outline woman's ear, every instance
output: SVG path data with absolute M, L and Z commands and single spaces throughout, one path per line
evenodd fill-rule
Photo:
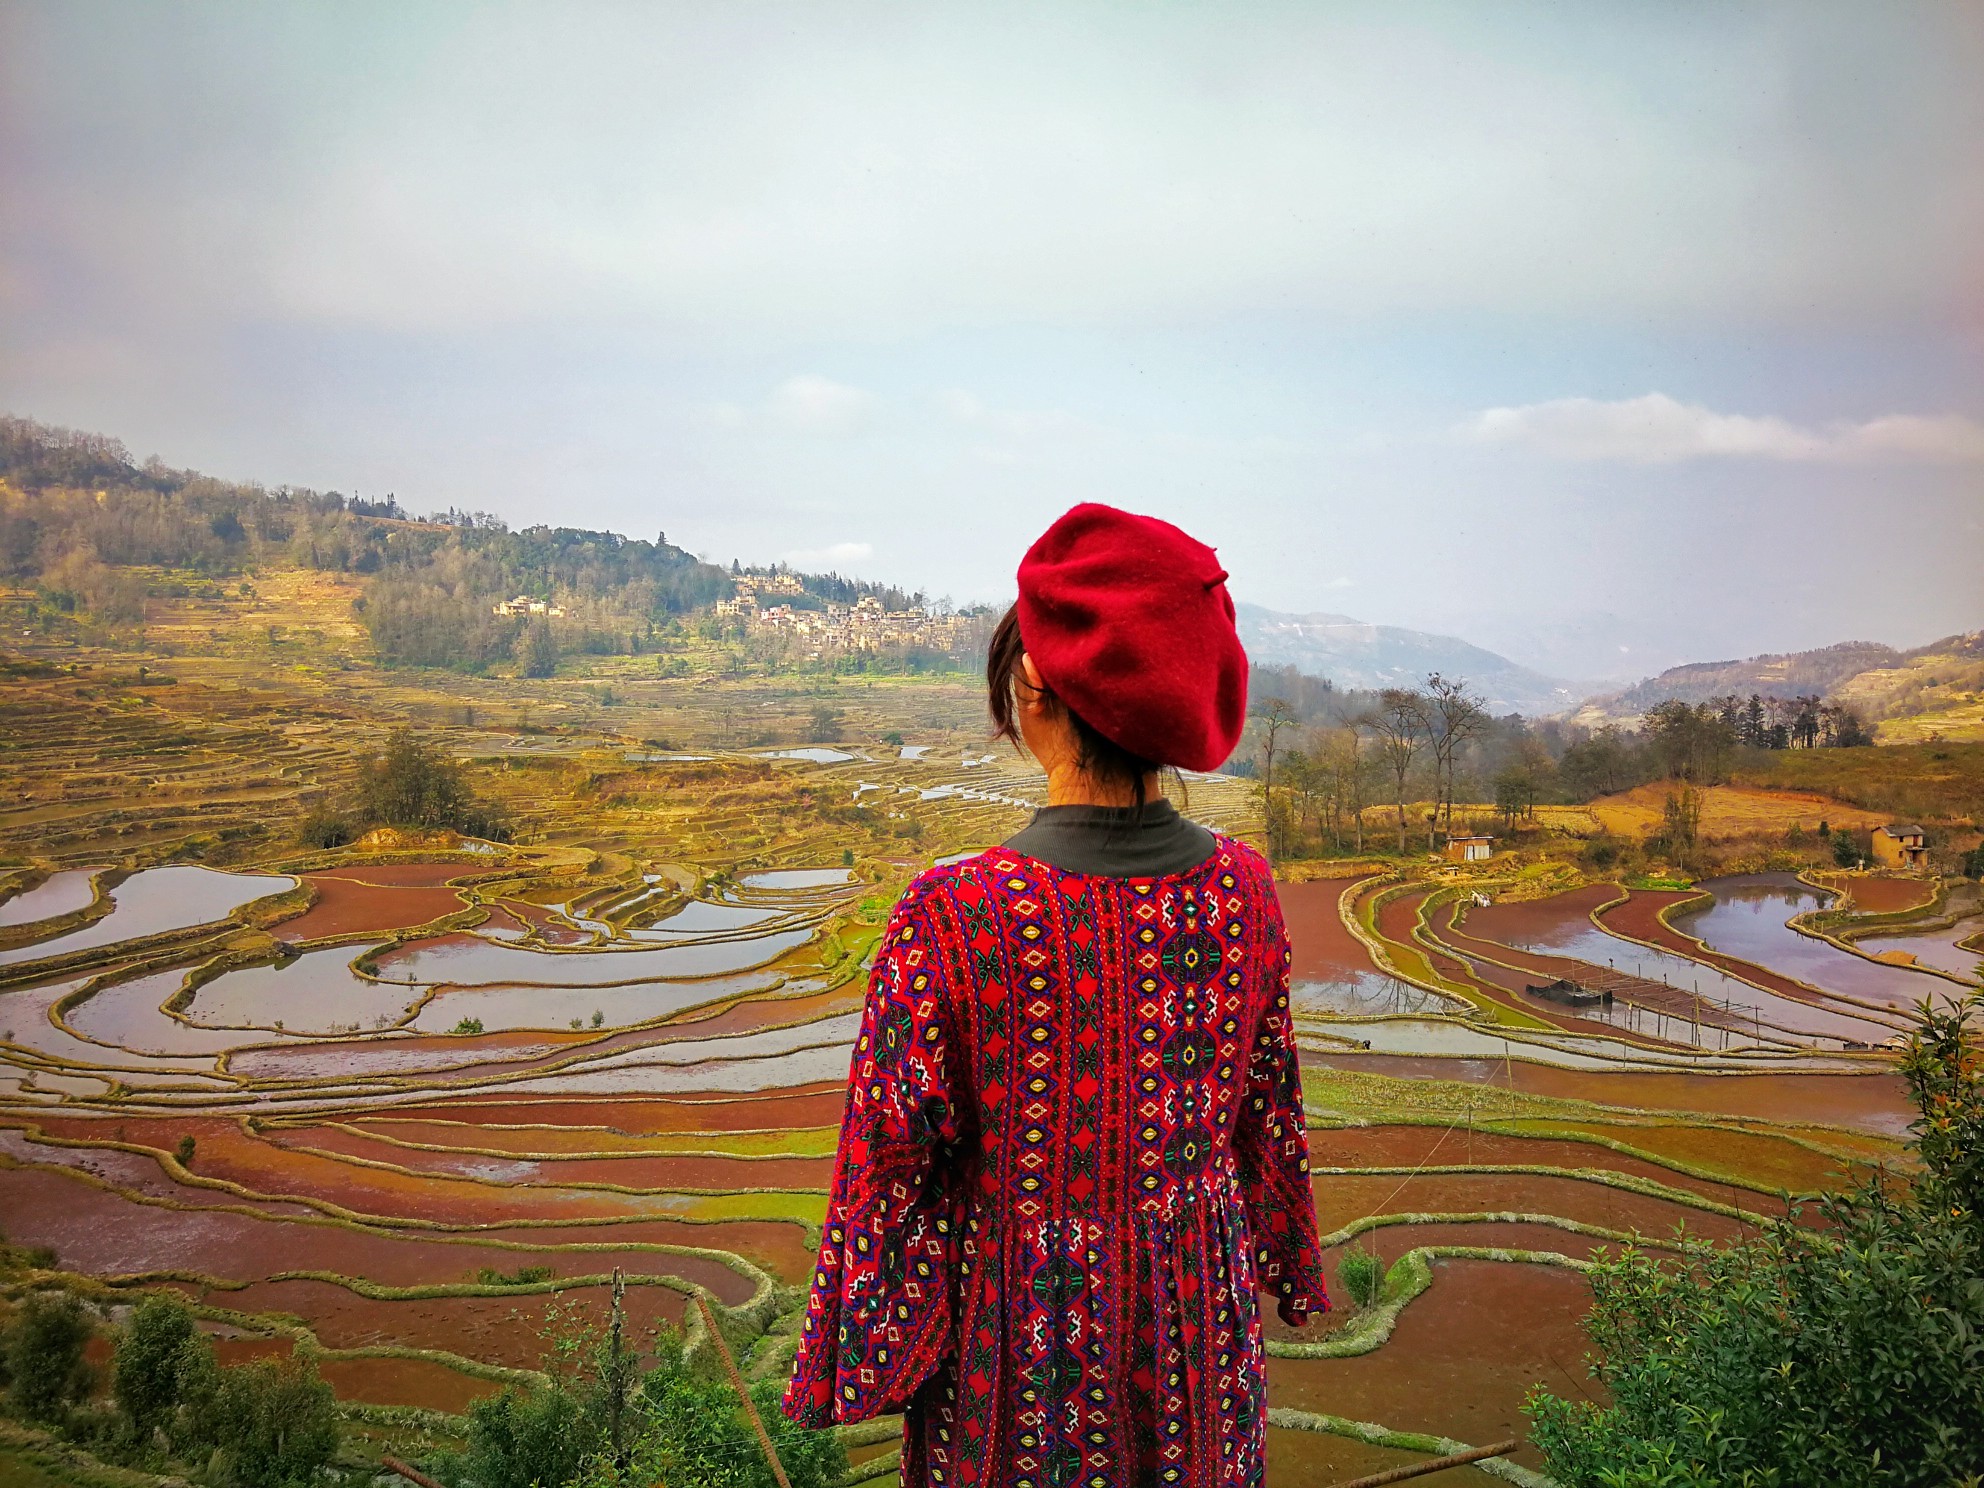
M 1020 660 L 1020 670 L 1026 686 L 1026 693 L 1017 699 L 1021 706 L 1037 711 L 1043 709 L 1047 699 L 1050 695 L 1043 679 L 1029 653 L 1022 652 Z

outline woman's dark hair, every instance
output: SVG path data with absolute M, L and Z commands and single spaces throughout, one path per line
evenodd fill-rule
M 1140 757 L 1106 737 L 1057 695 L 1046 689 L 1067 713 L 1077 740 L 1077 761 L 1081 769 L 1095 779 L 1129 786 L 1138 817 L 1146 803 L 1146 778 L 1164 768 L 1159 762 Z M 1014 708 L 1014 688 L 1024 684 L 1020 661 L 1025 651 L 1015 605 L 1002 616 L 988 645 L 987 664 L 988 706 L 993 726 L 993 739 L 1005 739 L 1020 749 L 1021 739 Z

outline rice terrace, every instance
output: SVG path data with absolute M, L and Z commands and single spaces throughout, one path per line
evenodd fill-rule
M 145 1458 L 102 1424 L 65 1441 L 46 1422 L 104 1413 L 112 1335 L 162 1296 L 183 1302 L 223 1379 L 261 1360 L 323 1409 L 327 1471 L 370 1480 L 388 1457 L 459 1483 L 476 1430 L 589 1365 L 591 1340 L 718 1379 L 702 1298 L 802 1478 L 887 1485 L 896 1471 L 895 1422 L 848 1427 L 825 1457 L 768 1407 L 788 1367 L 824 1208 L 865 969 L 894 896 L 925 865 L 1000 841 L 1044 798 L 1031 764 L 986 742 L 978 653 L 986 619 L 824 575 L 716 570 L 677 550 L 568 529 L 523 531 L 135 466 L 112 441 L 9 422 L 0 503 L 9 572 L 0 695 L 0 1189 L 10 1327 L 73 1297 L 84 1366 L 63 1409 L 0 1422 L 5 1484 L 136 1484 Z M 1492 716 L 1451 679 L 1379 695 L 1256 667 L 1256 725 L 1236 767 L 1182 782 L 1192 815 L 1273 852 L 1290 929 L 1314 1179 L 1336 1308 L 1305 1332 L 1269 1324 L 1272 1481 L 1320 1486 L 1515 1436 L 1515 1456 L 1452 1469 L 1440 1481 L 1543 1481 L 1523 1405 L 1532 1391 L 1603 1404 L 1584 1329 L 1594 1254 L 1736 1243 L 1907 1153 L 1913 1109 L 1896 1061 L 1921 999 L 1975 989 L 1984 940 L 1978 878 L 1984 742 L 1867 743 L 1865 718 L 1827 712 L 1838 747 L 1789 748 L 1730 705 L 1670 703 L 1593 725 Z M 1418 709 L 1425 744 L 1386 731 L 1385 709 Z

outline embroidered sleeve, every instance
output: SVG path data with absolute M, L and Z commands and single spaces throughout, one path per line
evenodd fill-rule
M 919 881 L 897 903 L 878 951 L 852 1060 L 838 1154 L 807 1310 L 782 1408 L 795 1421 L 810 1428 L 868 1419 L 901 1409 L 951 1347 L 951 1302 L 956 1246 L 954 1145 L 959 1122 L 947 1060 L 948 1002 L 927 887 Z
M 1267 1000 L 1251 1052 L 1248 1085 L 1234 1142 L 1261 1284 L 1274 1292 L 1281 1317 L 1290 1324 L 1300 1326 L 1311 1312 L 1327 1311 L 1329 1305 L 1309 1173 L 1309 1161 L 1301 1081 L 1289 995 L 1291 952 L 1271 883 L 1264 889 L 1271 934 L 1265 939 L 1271 965 Z

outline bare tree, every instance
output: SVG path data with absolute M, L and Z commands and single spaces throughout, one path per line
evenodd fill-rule
M 1379 744 L 1379 756 L 1392 773 L 1397 814 L 1397 850 L 1402 855 L 1406 851 L 1404 798 L 1406 781 L 1421 741 L 1429 732 L 1426 701 L 1417 691 L 1408 689 L 1385 689 L 1380 695 L 1378 706 L 1367 716 Z
M 1343 763 L 1341 800 L 1353 818 L 1356 850 L 1361 853 L 1364 849 L 1363 795 L 1365 763 L 1360 750 L 1362 733 L 1373 725 L 1369 712 L 1353 712 L 1339 709 L 1336 715 L 1338 724 L 1347 740 L 1347 758 Z
M 1445 830 L 1451 834 L 1457 757 L 1465 743 L 1485 731 L 1489 720 L 1480 699 L 1468 692 L 1465 679 L 1447 680 L 1436 672 L 1428 677 L 1425 700 L 1428 731 L 1435 754 L 1436 797 L 1435 813 L 1443 813 Z
M 1274 767 L 1279 736 L 1284 729 L 1292 728 L 1298 721 L 1295 710 L 1290 703 L 1278 696 L 1260 699 L 1254 711 L 1261 728 L 1262 792 L 1271 858 L 1277 843 L 1276 810 L 1274 796 Z

